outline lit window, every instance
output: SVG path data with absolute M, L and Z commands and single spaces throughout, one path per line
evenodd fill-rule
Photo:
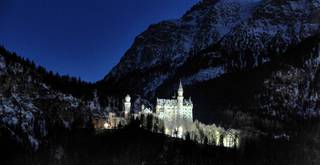
M 107 123 L 105 123 L 104 126 L 105 129 L 108 129 L 109 128 L 109 124 Z

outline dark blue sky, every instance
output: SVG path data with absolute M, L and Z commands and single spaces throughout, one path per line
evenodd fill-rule
M 200 0 L 0 0 L 0 44 L 22 56 L 26 57 L 34 61 L 39 65 L 43 65 L 48 69 L 64 74 L 80 77 L 84 80 L 91 81 L 102 79 L 119 60 L 124 53 L 131 45 L 135 37 L 147 28 L 150 24 L 158 22 L 162 20 L 179 18 L 187 9 Z

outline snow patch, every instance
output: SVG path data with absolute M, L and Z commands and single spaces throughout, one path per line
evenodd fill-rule
M 2 118 L 2 122 L 8 125 L 12 126 L 16 126 L 18 123 L 18 119 L 14 116 L 5 116 Z
M 25 119 L 28 120 L 26 121 L 30 123 L 30 121 L 31 123 L 34 117 L 32 113 L 33 112 L 28 111 L 24 113 Z
M 164 75 L 160 75 L 157 77 L 156 77 L 149 83 L 144 88 L 145 93 L 154 92 L 155 92 L 155 91 L 168 77 L 168 75 L 166 74 Z
M 193 84 L 193 83 L 205 81 L 216 78 L 220 76 L 225 73 L 223 66 L 220 66 L 216 67 L 211 67 L 204 69 L 200 70 L 199 72 L 189 77 L 183 79 L 183 82 L 186 84 Z
M 5 62 L 4 57 L 1 56 L 1 53 L 0 56 L 0 77 L 2 75 L 6 67 L 6 63 Z
M 31 145 L 34 150 L 38 150 L 39 146 L 39 141 L 38 143 L 37 138 L 36 140 L 33 136 L 29 135 L 28 138 L 29 141 Z
M 71 95 L 67 95 L 63 94 L 60 98 L 60 100 L 68 102 L 70 105 L 70 107 L 75 108 L 79 106 L 79 100 L 74 97 Z
M 4 57 L 3 58 L 0 54 L 0 71 L 4 70 L 6 66 L 5 60 Z
M 274 139 L 279 140 L 285 140 L 289 141 L 290 140 L 290 136 L 284 133 L 279 135 L 274 135 Z
M 14 113 L 15 112 L 15 108 L 14 110 L 13 108 L 8 106 L 9 105 L 3 105 L 4 108 L 3 109 L 4 113 Z

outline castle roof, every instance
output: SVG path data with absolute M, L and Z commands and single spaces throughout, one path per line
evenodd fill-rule
M 175 99 L 157 99 L 157 105 L 163 105 L 161 106 L 166 105 L 176 105 L 177 104 L 177 100 Z
M 157 105 L 162 106 L 167 105 L 171 105 L 173 106 L 178 104 L 178 101 L 175 99 L 157 99 Z M 183 101 L 183 105 L 191 105 L 193 104 L 191 100 L 189 98 L 188 100 L 184 99 Z

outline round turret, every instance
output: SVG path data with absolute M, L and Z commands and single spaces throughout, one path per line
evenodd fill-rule
M 128 94 L 125 98 L 125 102 L 130 102 L 131 100 L 131 98 Z
M 128 118 L 131 111 L 131 98 L 128 94 L 125 98 L 124 105 L 124 117 L 127 118 Z

